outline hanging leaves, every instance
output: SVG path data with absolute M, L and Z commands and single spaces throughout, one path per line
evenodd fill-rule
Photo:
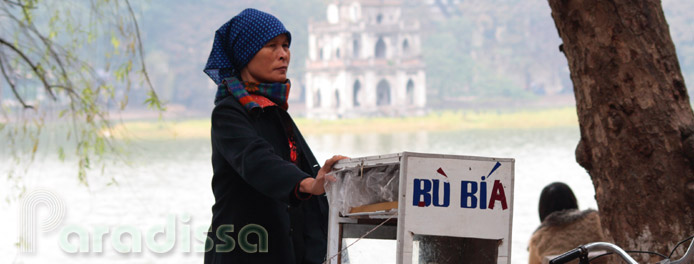
M 130 1 L 91 0 L 87 1 L 36 0 L 0 1 L 0 83 L 12 92 L 10 99 L 4 96 L 0 118 L 0 131 L 7 130 L 1 136 L 3 141 L 10 142 L 9 151 L 18 163 L 31 162 L 35 154 L 45 148 L 55 148 L 61 161 L 71 160 L 66 149 L 74 149 L 78 170 L 78 181 L 88 186 L 87 174 L 93 163 L 100 160 L 106 154 L 118 151 L 109 137 L 103 136 L 103 131 L 110 131 L 114 122 L 109 116 L 110 112 L 126 109 L 131 91 L 136 90 L 148 94 L 144 103 L 150 108 L 163 112 L 165 108 L 152 85 L 146 68 L 137 18 Z M 43 126 L 49 126 L 52 134 L 60 130 L 66 142 L 60 146 L 40 145 Z M 9 170 L 16 182 L 21 183 L 21 174 Z

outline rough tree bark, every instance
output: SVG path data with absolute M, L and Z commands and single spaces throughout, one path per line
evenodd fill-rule
M 573 83 L 580 126 L 581 138 L 576 150 L 576 158 L 579 164 L 586 169 L 592 178 L 604 230 L 616 243 L 626 249 L 655 251 L 665 254 L 680 240 L 694 233 L 694 117 L 660 0 L 549 0 L 553 18 L 563 43 L 560 47 L 567 59 Z

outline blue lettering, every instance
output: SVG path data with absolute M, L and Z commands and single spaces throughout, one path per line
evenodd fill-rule
M 439 180 L 432 180 L 433 182 L 433 202 L 434 206 L 441 207 L 447 207 L 449 206 L 450 198 L 450 183 L 446 182 L 443 183 L 443 204 L 439 203 Z
M 414 179 L 413 202 L 413 206 L 425 207 L 430 205 L 432 198 L 430 193 L 432 188 L 432 184 L 431 181 L 424 179 Z
M 477 198 L 475 195 L 477 192 L 477 182 L 471 181 L 461 181 L 461 208 L 473 208 L 473 209 L 477 207 Z M 470 186 L 469 190 L 468 186 Z
M 480 204 L 480 209 L 486 209 L 487 207 L 486 203 L 487 199 L 487 183 L 484 181 L 486 177 L 482 176 L 482 182 L 480 182 L 480 201 L 479 206 Z

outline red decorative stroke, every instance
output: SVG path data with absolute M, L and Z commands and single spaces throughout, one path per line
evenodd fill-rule
M 444 171 L 443 172 L 442 168 L 439 168 L 437 171 L 438 173 L 446 177 L 448 177 Z

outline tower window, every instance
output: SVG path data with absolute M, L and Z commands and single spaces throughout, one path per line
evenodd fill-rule
M 376 44 L 375 49 L 375 57 L 378 58 L 385 58 L 386 56 L 386 46 L 384 40 L 383 42 L 383 38 L 379 37 L 379 39 Z

